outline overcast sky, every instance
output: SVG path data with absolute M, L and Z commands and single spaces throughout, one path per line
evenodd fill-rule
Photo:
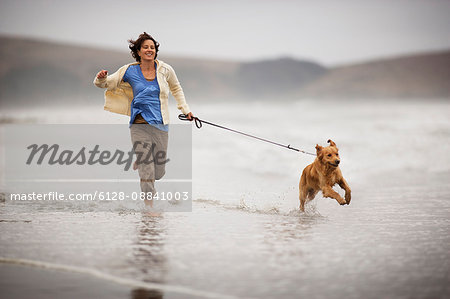
M 152 1 L 136 0 L 123 1 L 85 0 L 68 1 L 60 0 L 0 0 L 0 34 L 12 34 L 72 43 L 97 46 L 127 51 L 127 39 L 136 37 L 143 31 L 150 33 L 161 43 L 160 53 L 175 55 L 240 60 L 256 60 L 286 56 L 301 59 L 311 59 L 327 65 L 336 65 L 405 54 L 446 49 L 450 49 L 450 0 L 317 0 L 313 1 L 299 0 L 256 0 L 243 1 L 169 0 Z

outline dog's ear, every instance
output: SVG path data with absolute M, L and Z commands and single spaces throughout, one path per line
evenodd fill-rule
M 317 144 L 316 143 L 316 148 L 315 146 L 316 149 L 316 153 L 318 157 L 320 155 L 323 148 L 323 147 Z
M 330 139 L 326 142 L 330 143 L 330 147 L 331 146 L 337 147 L 336 146 L 335 142 Z

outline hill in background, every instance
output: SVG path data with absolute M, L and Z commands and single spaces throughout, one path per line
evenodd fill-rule
M 160 53 L 159 58 L 171 64 L 175 69 L 189 101 L 260 100 L 287 100 L 307 98 L 359 99 L 378 98 L 427 98 L 450 99 L 450 51 L 381 60 L 371 62 L 332 68 L 328 68 L 311 61 L 302 61 L 288 58 L 242 63 L 234 61 L 205 60 L 166 56 Z M 0 105 L 4 107 L 9 106 L 27 106 L 71 104 L 83 104 L 103 101 L 103 91 L 93 86 L 92 82 L 96 73 L 103 68 L 113 72 L 123 65 L 133 60 L 127 51 L 122 52 L 11 37 L 0 37 Z
M 445 52 L 415 55 L 388 59 L 340 67 L 329 69 L 326 75 L 316 80 L 300 91 L 300 95 L 304 97 L 323 98 L 328 98 L 332 97 L 341 98 L 415 98 L 420 99 L 439 98 L 450 99 L 450 51 Z

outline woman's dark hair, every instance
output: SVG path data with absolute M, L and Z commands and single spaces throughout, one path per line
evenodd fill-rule
M 138 52 L 141 48 L 142 44 L 145 40 L 151 40 L 154 42 L 155 46 L 155 59 L 156 59 L 160 44 L 150 35 L 145 32 L 141 34 L 140 34 L 138 38 L 139 39 L 134 40 L 130 39 L 129 41 L 128 39 L 129 45 L 129 47 L 131 51 L 132 56 L 136 59 L 137 62 L 141 62 L 141 58 L 138 54 Z

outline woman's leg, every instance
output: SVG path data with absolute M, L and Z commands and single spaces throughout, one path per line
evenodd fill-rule
M 152 141 L 154 146 L 153 156 L 155 160 L 154 163 L 154 168 L 155 180 L 161 179 L 165 174 L 165 168 L 167 161 L 168 136 L 168 132 L 160 130 L 155 127 L 150 125 L 149 131 L 152 137 Z
M 133 124 L 130 129 L 132 143 L 133 145 L 134 151 L 137 157 L 136 164 L 139 173 L 140 181 L 141 192 L 145 193 L 145 203 L 152 205 L 151 199 L 156 192 L 154 185 L 155 177 L 155 169 L 152 146 L 153 142 L 152 137 L 147 127 L 149 124 Z

